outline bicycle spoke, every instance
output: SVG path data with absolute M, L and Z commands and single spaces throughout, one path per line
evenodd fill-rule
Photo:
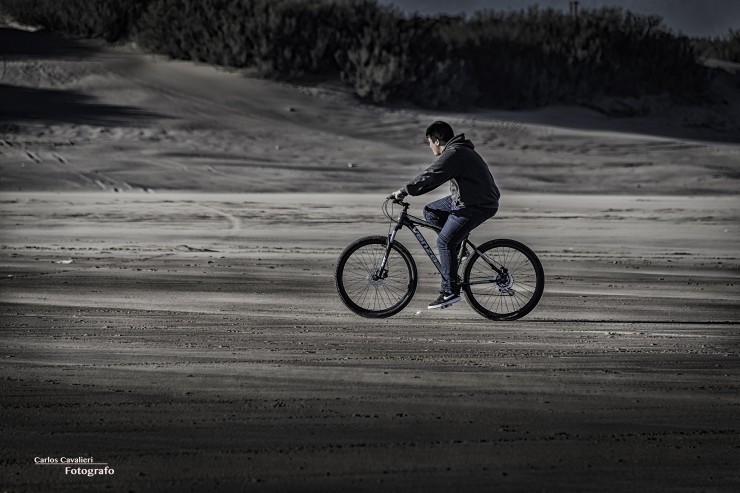
M 342 284 L 346 293 L 359 308 L 375 312 L 386 310 L 393 307 L 399 303 L 406 297 L 411 276 L 407 263 L 395 249 L 390 250 L 383 273 L 380 271 L 381 263 L 386 251 L 385 245 L 378 243 L 371 243 L 357 248 L 348 258 L 342 272 Z
M 526 307 L 536 297 L 535 304 L 541 295 L 540 278 L 532 260 L 521 250 L 522 246 L 508 240 L 503 240 L 500 244 L 487 247 L 472 259 L 472 264 L 466 268 L 469 294 L 474 307 L 478 306 L 486 315 L 493 318 L 513 316 Z M 502 271 L 503 275 L 499 275 L 488 262 L 490 262 Z

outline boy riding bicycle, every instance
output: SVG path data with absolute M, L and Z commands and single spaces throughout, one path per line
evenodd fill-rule
M 437 244 L 442 276 L 440 294 L 436 300 L 429 304 L 428 309 L 444 308 L 460 301 L 460 284 L 457 276 L 458 266 L 457 254 L 462 244 L 472 230 L 496 214 L 499 204 L 500 192 L 486 162 L 474 149 L 473 143 L 462 134 L 455 136 L 452 128 L 447 122 L 437 121 L 428 126 L 425 134 L 427 143 L 437 159 L 432 165 L 402 188 L 392 194 L 395 198 L 400 199 L 407 195 L 416 196 L 430 192 L 449 180 L 451 195 L 425 205 L 424 216 L 427 221 L 442 228 L 437 239 Z

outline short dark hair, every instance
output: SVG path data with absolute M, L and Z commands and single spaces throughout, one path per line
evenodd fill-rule
M 449 141 L 454 137 L 454 133 L 452 127 L 447 123 L 443 121 L 435 121 L 427 128 L 426 133 L 426 137 L 445 143 Z

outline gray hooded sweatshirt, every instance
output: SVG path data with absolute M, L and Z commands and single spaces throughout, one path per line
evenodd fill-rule
M 462 134 L 451 139 L 446 145 L 442 153 L 432 165 L 401 189 L 410 196 L 422 195 L 435 189 L 450 180 L 450 189 L 453 202 L 460 208 L 471 206 L 490 208 L 498 208 L 499 204 L 500 192 L 486 162 L 474 149 L 474 144 Z

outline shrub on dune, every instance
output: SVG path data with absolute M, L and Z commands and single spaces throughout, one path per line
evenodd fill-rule
M 102 38 L 108 41 L 116 41 L 130 35 L 136 22 L 148 4 L 148 0 L 0 0 L 0 8 L 14 17 L 18 22 L 29 25 L 39 26 L 75 36 Z
M 378 103 L 404 99 L 426 107 L 457 107 L 469 104 L 508 108 L 537 107 L 559 102 L 588 104 L 599 98 L 639 98 L 646 95 L 696 96 L 709 88 L 710 73 L 696 61 L 696 43 L 665 28 L 660 18 L 609 8 L 583 11 L 577 18 L 553 9 L 532 8 L 511 12 L 480 11 L 468 18 L 444 16 L 411 16 L 368 0 L 0 0 L 0 8 L 22 22 L 39 25 L 69 34 L 115 40 L 134 36 L 144 49 L 178 58 L 236 67 L 254 67 L 265 77 L 289 79 L 306 74 L 339 75 L 362 98 Z M 699 45 L 738 54 L 739 32 L 728 45 Z

